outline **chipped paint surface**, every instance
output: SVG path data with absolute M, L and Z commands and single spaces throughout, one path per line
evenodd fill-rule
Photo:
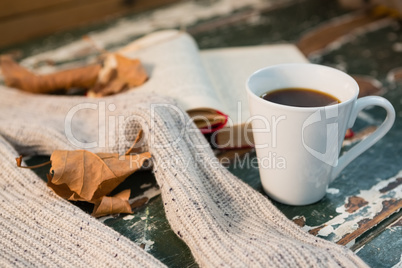
M 358 195 L 347 197 L 344 204 L 336 209 L 339 214 L 324 224 L 317 226 L 312 226 L 304 225 L 302 229 L 311 233 L 345 245 L 351 246 L 356 238 L 374 226 L 394 212 L 402 208 L 402 169 L 397 175 L 386 180 L 381 181 L 368 190 L 361 190 Z
M 128 215 L 124 217 L 123 216 L 123 220 L 132 220 L 134 217 L 134 215 Z
M 305 226 L 306 218 L 303 216 L 296 216 L 293 218 L 292 219 L 293 222 L 301 227 Z
M 144 203 L 146 203 L 151 199 L 159 195 L 160 193 L 160 189 L 157 187 L 152 187 L 146 191 L 141 195 L 137 196 L 134 198 L 129 199 L 129 202 L 133 209 L 137 207 L 133 207 L 133 204 L 137 201 L 142 199 L 147 198 L 147 201 Z M 106 216 L 98 218 L 99 221 L 104 223 L 107 220 L 116 218 L 116 215 L 110 215 Z M 130 221 L 134 219 L 136 217 L 133 215 L 127 215 L 123 217 L 123 220 Z M 151 185 L 153 184 L 148 184 Z
M 144 250 L 148 252 L 149 251 L 151 250 L 155 242 L 150 240 L 144 239 L 140 242 L 142 242 L 140 245 L 140 247 L 144 248 Z
M 152 183 L 144 183 L 146 184 L 142 184 L 140 187 L 140 189 L 144 189 L 148 188 L 152 186 Z
M 338 194 L 339 193 L 339 189 L 333 188 L 328 188 L 326 191 L 326 193 L 331 194 Z
M 161 192 L 159 188 L 160 187 L 154 187 L 147 190 L 141 195 L 134 197 L 136 198 L 129 199 L 129 203 L 131 204 L 136 201 L 140 199 L 147 198 L 150 200 L 151 199 L 159 195 Z
M 369 203 L 366 200 L 361 197 L 356 196 L 352 196 L 348 198 L 348 203 L 345 204 L 346 211 L 350 213 L 352 213 L 356 211 L 360 208 L 365 206 Z
M 98 222 L 99 221 L 103 223 L 107 220 L 115 218 L 114 217 L 114 215 L 110 215 L 106 216 L 98 218 Z
M 151 250 L 154 243 L 154 241 L 150 240 L 149 239 L 148 235 L 151 229 L 153 228 L 149 228 L 149 221 L 148 223 L 149 215 L 149 208 L 146 208 L 144 217 L 141 217 L 141 220 L 144 221 L 143 229 L 142 234 L 139 238 L 135 239 L 135 243 L 139 245 L 140 247 L 144 248 L 145 251 L 147 251 Z
M 357 253 L 361 250 L 364 249 L 365 245 L 364 244 L 363 246 L 359 248 L 354 252 Z

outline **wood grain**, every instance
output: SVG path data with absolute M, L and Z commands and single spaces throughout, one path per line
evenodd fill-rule
M 9 12 L 3 10 L 3 19 L 0 15 L 0 36 L 4 37 L 0 39 L 0 47 L 4 47 L 19 42 L 25 41 L 32 38 L 49 34 L 59 31 L 69 29 L 98 21 L 113 16 L 124 14 L 131 12 L 139 12 L 178 1 L 176 0 L 139 0 L 135 1 L 113 0 L 63 0 L 57 4 L 46 4 L 46 0 L 41 0 L 37 5 L 33 4 L 27 5 L 18 9 L 12 6 L 6 6 L 2 9 L 9 9 Z M 15 2 L 25 3 L 26 0 L 19 0 Z M 14 15 L 10 17 L 11 12 L 15 12 Z
M 341 239 L 336 243 L 344 246 L 351 242 L 386 219 L 392 215 L 392 214 L 396 213 L 401 210 L 402 206 L 402 200 L 392 199 L 388 201 L 383 201 L 383 209 L 372 219 L 362 219 L 359 223 L 359 228 L 354 231 L 354 232 L 347 234 Z
M 0 3 L 0 19 L 3 19 L 4 17 L 13 16 L 15 17 L 23 15 L 25 13 L 38 11 L 38 10 L 61 6 L 68 2 L 74 2 L 74 0 L 59 0 L 55 1 L 49 0 L 34 0 L 36 1 L 28 0 L 2 0 Z
M 372 23 L 382 18 L 383 17 L 375 16 L 365 12 L 358 12 L 356 13 L 347 15 L 321 25 L 316 28 L 311 30 L 301 37 L 301 38 L 297 44 L 298 48 L 307 56 L 315 52 L 317 52 L 325 48 L 330 44 L 336 40 L 350 33 L 360 27 L 362 27 Z

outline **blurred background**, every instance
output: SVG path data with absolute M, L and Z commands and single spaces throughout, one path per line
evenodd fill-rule
M 316 17 L 332 12 L 337 13 L 335 9 L 340 9 L 344 12 L 355 10 L 376 10 L 377 14 L 387 14 L 394 17 L 399 17 L 402 11 L 402 1 L 398 0 L 339 0 L 319 1 L 297 0 L 207 0 L 113 0 L 38 0 L 34 1 L 28 0 L 1 0 L 0 5 L 0 49 L 11 48 L 17 44 L 56 33 L 62 32 L 76 34 L 81 30 L 87 31 L 97 29 L 106 23 L 111 23 L 118 18 L 124 16 L 129 18 L 133 15 L 139 15 L 148 16 L 152 21 L 148 27 L 158 28 L 175 27 L 190 27 L 203 20 L 207 20 L 217 16 L 227 16 L 245 9 L 252 10 L 261 13 L 267 12 L 267 9 L 276 9 L 282 6 L 300 3 L 296 16 L 300 18 L 298 13 L 304 13 L 309 9 L 314 9 L 314 13 L 310 13 L 312 18 L 306 18 L 298 24 L 309 24 L 308 19 L 310 23 L 318 22 Z M 260 22 L 254 17 L 243 14 L 230 20 L 230 22 L 249 19 L 254 20 L 256 24 Z M 152 10 L 158 9 L 160 14 L 151 14 Z M 169 15 L 164 14 L 164 10 L 168 11 Z M 135 28 L 136 24 L 131 26 Z

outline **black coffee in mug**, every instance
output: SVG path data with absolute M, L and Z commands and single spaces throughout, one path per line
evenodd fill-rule
M 312 89 L 304 88 L 285 88 L 267 92 L 260 96 L 265 100 L 279 104 L 298 107 L 319 107 L 331 105 L 340 103 L 340 100 L 333 96 L 327 93 Z

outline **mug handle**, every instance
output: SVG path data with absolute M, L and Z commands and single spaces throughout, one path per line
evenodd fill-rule
M 387 113 L 387 116 L 384 121 L 376 130 L 363 140 L 348 151 L 338 159 L 337 165 L 332 172 L 331 183 L 339 174 L 350 162 L 373 145 L 385 135 L 390 129 L 392 127 L 395 120 L 395 111 L 391 103 L 387 99 L 377 96 L 367 96 L 369 97 L 364 97 L 357 100 L 348 123 L 348 128 L 351 128 L 354 124 L 356 120 L 358 113 L 369 106 L 379 106 L 385 109 Z

